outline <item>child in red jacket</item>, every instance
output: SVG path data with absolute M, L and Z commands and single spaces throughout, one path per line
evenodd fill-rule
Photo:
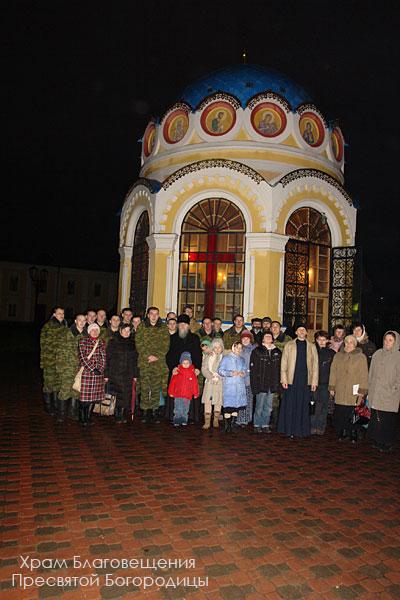
M 168 395 L 174 398 L 174 413 L 173 426 L 187 425 L 190 400 L 199 396 L 199 388 L 195 369 L 192 363 L 191 354 L 188 352 L 183 352 L 181 355 L 177 373 L 172 376 L 168 390 Z

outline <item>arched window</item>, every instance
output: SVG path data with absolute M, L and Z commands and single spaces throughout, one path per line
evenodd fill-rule
M 149 256 L 149 249 L 146 239 L 149 235 L 149 221 L 148 212 L 144 211 L 139 218 L 136 228 L 134 238 L 132 261 L 131 286 L 130 297 L 129 303 L 131 308 L 134 313 L 144 314 L 146 309 L 147 299 L 148 278 Z
M 291 239 L 287 242 L 285 260 L 284 317 L 285 324 L 292 325 L 300 321 L 306 322 L 308 327 L 312 331 L 328 328 L 329 297 L 330 287 L 330 266 L 331 236 L 325 215 L 312 208 L 305 207 L 297 210 L 291 215 L 287 223 L 285 232 Z
M 241 211 L 230 201 L 220 198 L 210 198 L 197 203 L 187 214 L 182 225 L 180 245 L 180 261 L 178 306 L 181 313 L 186 304 L 193 306 L 195 318 L 210 317 L 218 317 L 224 320 L 231 320 L 234 314 L 242 312 L 243 302 L 245 247 L 245 223 Z

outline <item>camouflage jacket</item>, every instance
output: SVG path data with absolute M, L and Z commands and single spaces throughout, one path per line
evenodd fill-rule
M 67 330 L 67 324 L 65 320 L 60 323 L 53 315 L 50 319 L 42 328 L 40 336 L 40 368 L 44 369 L 55 368 L 56 360 L 56 355 L 62 334 Z
M 155 326 L 151 326 L 147 318 L 139 325 L 135 335 L 135 343 L 139 356 L 138 363 L 140 368 L 146 367 L 148 364 L 148 356 L 153 355 L 163 360 L 159 362 L 165 367 L 166 365 L 165 358 L 170 346 L 170 335 L 168 329 L 165 324 L 163 324 L 160 318 Z

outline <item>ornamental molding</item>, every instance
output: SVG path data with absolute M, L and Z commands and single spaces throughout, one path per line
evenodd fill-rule
M 179 236 L 174 233 L 170 234 L 166 234 L 154 233 L 146 238 L 146 240 L 150 250 L 157 250 L 173 252 L 174 251 L 176 242 Z
M 328 129 L 328 124 L 324 116 L 320 111 L 314 104 L 310 103 L 305 103 L 298 106 L 297 111 L 299 115 L 302 115 L 304 112 L 311 111 L 317 114 L 321 119 L 326 129 Z
M 197 107 L 196 110 L 199 111 L 203 110 L 207 106 L 213 102 L 220 100 L 225 101 L 231 104 L 236 110 L 241 108 L 241 104 L 239 100 L 233 95 L 218 91 L 218 92 L 211 94 L 202 100 Z
M 251 110 L 258 104 L 262 101 L 271 101 L 271 100 L 275 101 L 281 105 L 288 114 L 291 110 L 291 106 L 287 100 L 282 96 L 274 92 L 270 91 L 266 91 L 258 94 L 249 99 L 247 103 L 247 107 Z
M 299 169 L 289 173 L 283 177 L 277 182 L 273 185 L 281 184 L 283 188 L 295 181 L 302 178 L 311 177 L 316 178 L 324 181 L 337 189 L 342 195 L 346 200 L 350 206 L 354 206 L 351 198 L 344 188 L 332 177 L 324 172 L 314 169 Z
M 290 237 L 286 235 L 269 232 L 269 233 L 246 233 L 247 247 L 250 250 L 259 250 L 279 252 L 284 252 L 286 244 Z
M 165 190 L 177 181 L 186 175 L 210 168 L 223 168 L 235 171 L 245 175 L 254 181 L 258 184 L 266 181 L 260 174 L 251 168 L 239 162 L 226 159 L 211 159 L 209 160 L 203 160 L 192 163 L 176 171 L 166 178 L 162 184 L 162 188 Z
M 165 112 L 161 120 L 162 121 L 172 112 L 179 109 L 184 111 L 187 113 L 191 112 L 191 107 L 187 103 L 181 102 L 177 102 Z
M 137 220 L 143 210 L 147 210 L 149 214 L 150 227 L 152 227 L 153 219 L 153 207 L 151 201 L 151 197 L 149 193 L 149 188 L 141 183 L 136 182 L 131 188 L 126 197 L 121 215 L 120 232 L 120 247 L 129 246 L 126 242 L 126 238 L 132 215 L 135 209 L 144 209 L 142 210 L 137 210 Z

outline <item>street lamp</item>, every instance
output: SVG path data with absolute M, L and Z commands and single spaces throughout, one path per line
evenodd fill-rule
M 35 291 L 34 316 L 34 322 L 37 323 L 38 316 L 37 312 L 38 304 L 38 297 L 41 290 L 41 286 L 47 279 L 48 273 L 47 269 L 43 268 L 39 270 L 36 266 L 31 266 L 28 270 L 31 281 Z

